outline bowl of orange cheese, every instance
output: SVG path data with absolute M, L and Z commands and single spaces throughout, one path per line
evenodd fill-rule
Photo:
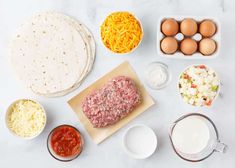
M 102 41 L 105 47 L 109 49 L 111 51 L 115 53 L 122 54 L 129 53 L 131 52 L 138 47 L 143 37 L 143 30 L 140 21 L 132 14 L 128 12 L 114 12 L 109 15 L 106 18 L 102 24 L 100 28 L 100 32 Z

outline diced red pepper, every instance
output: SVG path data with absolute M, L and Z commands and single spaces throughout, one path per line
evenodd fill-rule
M 206 105 L 209 106 L 212 104 L 212 100 L 208 100 L 210 101 L 206 102 Z
M 184 79 L 190 79 L 190 76 L 186 74 L 184 74 Z
M 204 65 L 199 65 L 198 67 L 202 69 L 205 69 L 207 67 Z
M 193 84 L 191 84 L 191 88 L 197 88 L 197 85 Z

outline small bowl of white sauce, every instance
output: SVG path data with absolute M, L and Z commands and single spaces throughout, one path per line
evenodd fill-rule
M 123 139 L 123 144 L 125 152 L 130 156 L 136 159 L 144 159 L 150 157 L 155 151 L 157 147 L 157 139 L 156 135 L 152 129 L 147 126 L 140 124 L 136 125 L 135 125 L 128 128 L 125 133 Z
M 145 73 L 146 78 L 146 82 L 150 88 L 155 89 L 161 89 L 165 87 L 170 83 L 171 79 L 171 74 L 167 65 L 161 62 L 153 62 L 149 64 L 146 69 L 146 75 Z

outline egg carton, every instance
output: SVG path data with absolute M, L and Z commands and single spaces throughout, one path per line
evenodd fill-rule
M 213 59 L 217 57 L 219 55 L 221 47 L 221 24 L 217 17 L 203 16 L 180 16 L 170 15 L 168 16 L 161 16 L 158 21 L 157 34 L 157 52 L 161 57 L 177 59 L 186 59 L 190 60 L 195 59 Z M 161 45 L 161 40 L 165 37 L 167 37 L 162 33 L 161 29 L 161 25 L 164 20 L 169 18 L 173 18 L 178 22 L 184 21 L 182 20 L 186 18 L 191 18 L 195 20 L 198 23 L 203 21 L 204 20 L 209 20 L 213 21 L 216 25 L 216 33 L 211 37 L 210 38 L 216 41 L 216 50 L 212 55 L 208 56 L 206 56 L 202 54 L 199 52 L 198 51 L 191 55 L 186 55 L 182 53 L 182 52 L 178 50 L 173 54 L 167 54 L 162 51 L 161 48 L 160 43 Z M 198 42 L 201 40 L 200 34 L 198 33 L 195 34 L 195 35 L 190 38 L 192 38 Z M 181 41 L 184 37 L 182 33 L 179 33 L 174 37 L 178 40 L 176 41 Z

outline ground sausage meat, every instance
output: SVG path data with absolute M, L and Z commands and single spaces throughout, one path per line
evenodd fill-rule
M 133 80 L 127 77 L 123 76 L 118 76 L 113 78 L 106 84 L 101 88 L 92 92 L 86 96 L 82 103 L 82 110 L 94 127 L 103 127 L 114 124 L 121 119 L 125 117 L 131 112 L 132 112 L 135 107 L 141 103 L 141 96 L 139 91 Z

